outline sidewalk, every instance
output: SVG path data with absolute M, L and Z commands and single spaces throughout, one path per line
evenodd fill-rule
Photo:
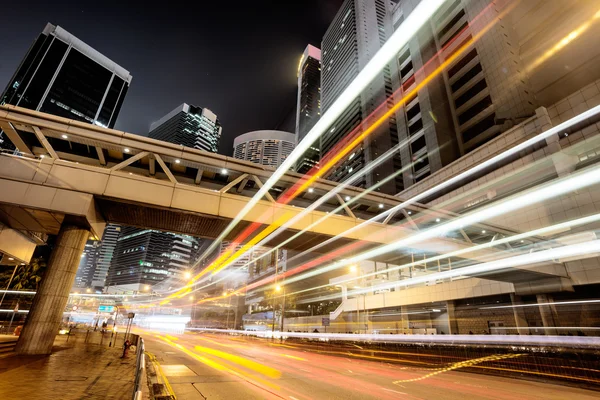
M 54 344 L 53 353 L 49 356 L 14 356 L 0 360 L 0 399 L 52 399 L 59 398 L 64 400 L 75 399 L 92 399 L 131 400 L 134 382 L 135 352 L 130 351 L 126 359 L 121 359 L 122 350 L 120 346 L 108 348 L 108 341 L 104 345 L 83 343 L 84 332 L 66 340 L 66 335 L 57 336 Z

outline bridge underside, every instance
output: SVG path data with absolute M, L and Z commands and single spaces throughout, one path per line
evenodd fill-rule
M 168 208 L 114 199 L 107 197 L 97 196 L 96 201 L 101 212 L 107 222 L 149 229 L 154 229 L 191 235 L 208 239 L 216 239 L 232 220 L 193 212 L 185 212 Z M 284 249 L 301 252 L 307 250 L 320 243 L 331 238 L 331 236 L 312 232 L 306 232 L 284 245 Z M 285 241 L 297 233 L 297 230 L 287 229 L 265 245 L 273 247 Z M 230 233 L 225 239 L 233 240 L 252 224 L 247 221 L 241 221 Z M 320 251 L 327 252 L 354 242 L 354 240 L 342 237 Z M 249 238 L 262 231 L 268 225 L 261 224 Z M 368 247 L 374 247 L 371 243 Z

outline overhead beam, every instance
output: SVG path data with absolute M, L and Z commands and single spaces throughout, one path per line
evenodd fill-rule
M 408 214 L 406 210 L 402 209 L 401 211 L 409 223 L 415 230 L 419 230 L 418 226 L 416 224 L 413 220 L 411 216 Z
M 32 126 L 35 135 L 40 142 L 44 148 L 50 155 L 53 159 L 59 159 L 58 155 L 52 147 L 43 133 L 37 126 Z
M 196 185 L 199 185 L 202 179 L 203 173 L 204 172 L 203 170 L 199 168 L 197 171 L 197 173 L 194 181 Z
M 228 191 L 238 183 L 243 180 L 249 175 L 247 174 L 243 174 L 238 177 L 225 186 L 218 191 L 221 193 L 225 193 Z
M 96 151 L 101 165 L 106 165 L 106 160 L 104 156 L 104 153 L 102 148 L 98 146 L 95 146 Z
M 245 178 L 240 184 L 236 190 L 237 193 L 242 193 L 243 190 L 247 184 L 249 180 L 249 179 Z
M 472 243 L 471 239 L 469 237 L 463 229 L 460 229 L 459 231 L 463 237 L 468 243 Z
M 17 131 L 14 128 L 10 122 L 4 121 L 0 121 L 0 128 L 6 135 L 20 152 L 29 154 L 33 154 L 33 153 L 21 138 Z
M 112 167 L 111 166 L 111 171 L 117 171 L 145 157 L 150 153 L 147 152 L 141 152 L 131 157 Z
M 170 170 L 166 165 L 162 159 L 159 154 L 154 153 L 154 156 L 161 167 L 169 179 L 172 183 L 177 184 L 178 182 L 175 177 Z
M 336 197 L 340 204 L 344 209 L 347 215 L 355 219 L 357 218 L 347 205 L 346 203 L 338 193 L 336 193 Z
M 152 154 L 149 157 L 149 172 L 150 176 L 155 176 L 156 172 L 156 162 Z
M 256 182 L 259 187 L 259 189 L 263 187 L 263 183 L 260 180 L 256 175 L 252 175 L 253 180 Z M 275 200 L 269 192 L 267 191 L 265 194 L 265 196 L 269 201 L 274 203 L 276 202 Z

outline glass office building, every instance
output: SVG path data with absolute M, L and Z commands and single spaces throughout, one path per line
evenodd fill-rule
M 215 153 L 217 153 L 222 129 L 216 115 L 207 108 L 202 108 L 183 103 L 159 120 L 151 124 L 149 136 L 151 138 Z
M 10 104 L 110 128 L 114 126 L 132 78 L 129 72 L 59 26 L 47 24 L 44 30 L 34 42 L 0 98 L 0 104 Z M 5 140 L 1 147 L 8 148 L 12 146 Z
M 308 45 L 304 52 L 299 64 L 298 73 L 298 91 L 296 115 L 296 136 L 298 142 L 302 141 L 306 135 L 320 118 L 321 52 L 318 48 Z M 306 173 L 318 164 L 320 156 L 319 151 L 319 141 L 316 141 L 303 155 L 299 160 L 296 166 L 296 170 L 302 173 Z

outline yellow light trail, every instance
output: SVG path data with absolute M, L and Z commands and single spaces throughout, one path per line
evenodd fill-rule
M 516 3 L 509 6 L 501 13 L 497 17 L 493 19 L 476 34 L 474 35 L 455 51 L 430 74 L 406 94 L 399 101 L 359 135 L 354 140 L 335 155 L 325 164 L 319 167 L 319 173 L 308 177 L 302 178 L 303 183 L 297 187 L 295 191 L 290 195 L 290 199 L 307 190 L 316 180 L 339 162 L 344 157 L 349 153 L 392 116 L 394 115 L 397 110 L 411 100 L 422 88 L 428 84 L 459 57 L 474 43 L 478 40 L 486 33 L 505 15 L 515 7 Z M 226 261 L 234 262 L 241 254 L 248 250 L 240 250 Z M 264 229 L 271 233 L 277 227 L 272 224 L 268 227 Z M 223 266 L 219 268 L 213 268 L 214 275 L 227 266 Z M 255 244 L 259 241 L 252 241 Z M 261 235 L 263 238 L 267 235 Z
M 340 152 L 335 155 L 325 164 L 319 168 L 319 173 L 311 176 L 302 178 L 303 183 L 299 185 L 296 189 L 289 197 L 291 199 L 296 197 L 301 193 L 307 190 L 316 180 L 339 162 L 344 157 L 349 153 L 392 116 L 401 107 L 411 100 L 422 88 L 428 84 L 459 57 L 474 43 L 478 40 L 486 33 L 502 18 L 516 6 L 518 1 L 505 8 L 497 17 L 493 19 L 478 32 L 466 41 L 462 46 L 457 49 L 430 74 L 426 77 L 412 89 L 405 94 L 399 101 L 359 135 L 349 144 L 344 147 Z M 211 265 L 191 279 L 184 288 L 159 303 L 162 305 L 168 303 L 171 298 L 178 297 L 182 297 L 188 292 L 182 292 L 187 288 L 194 284 L 199 278 L 210 272 L 216 274 L 238 258 L 250 248 L 276 229 L 277 227 L 281 226 L 286 222 L 281 222 L 282 215 L 277 221 L 271 224 L 239 250 L 229 257 L 227 257 L 228 252 L 223 253 Z

